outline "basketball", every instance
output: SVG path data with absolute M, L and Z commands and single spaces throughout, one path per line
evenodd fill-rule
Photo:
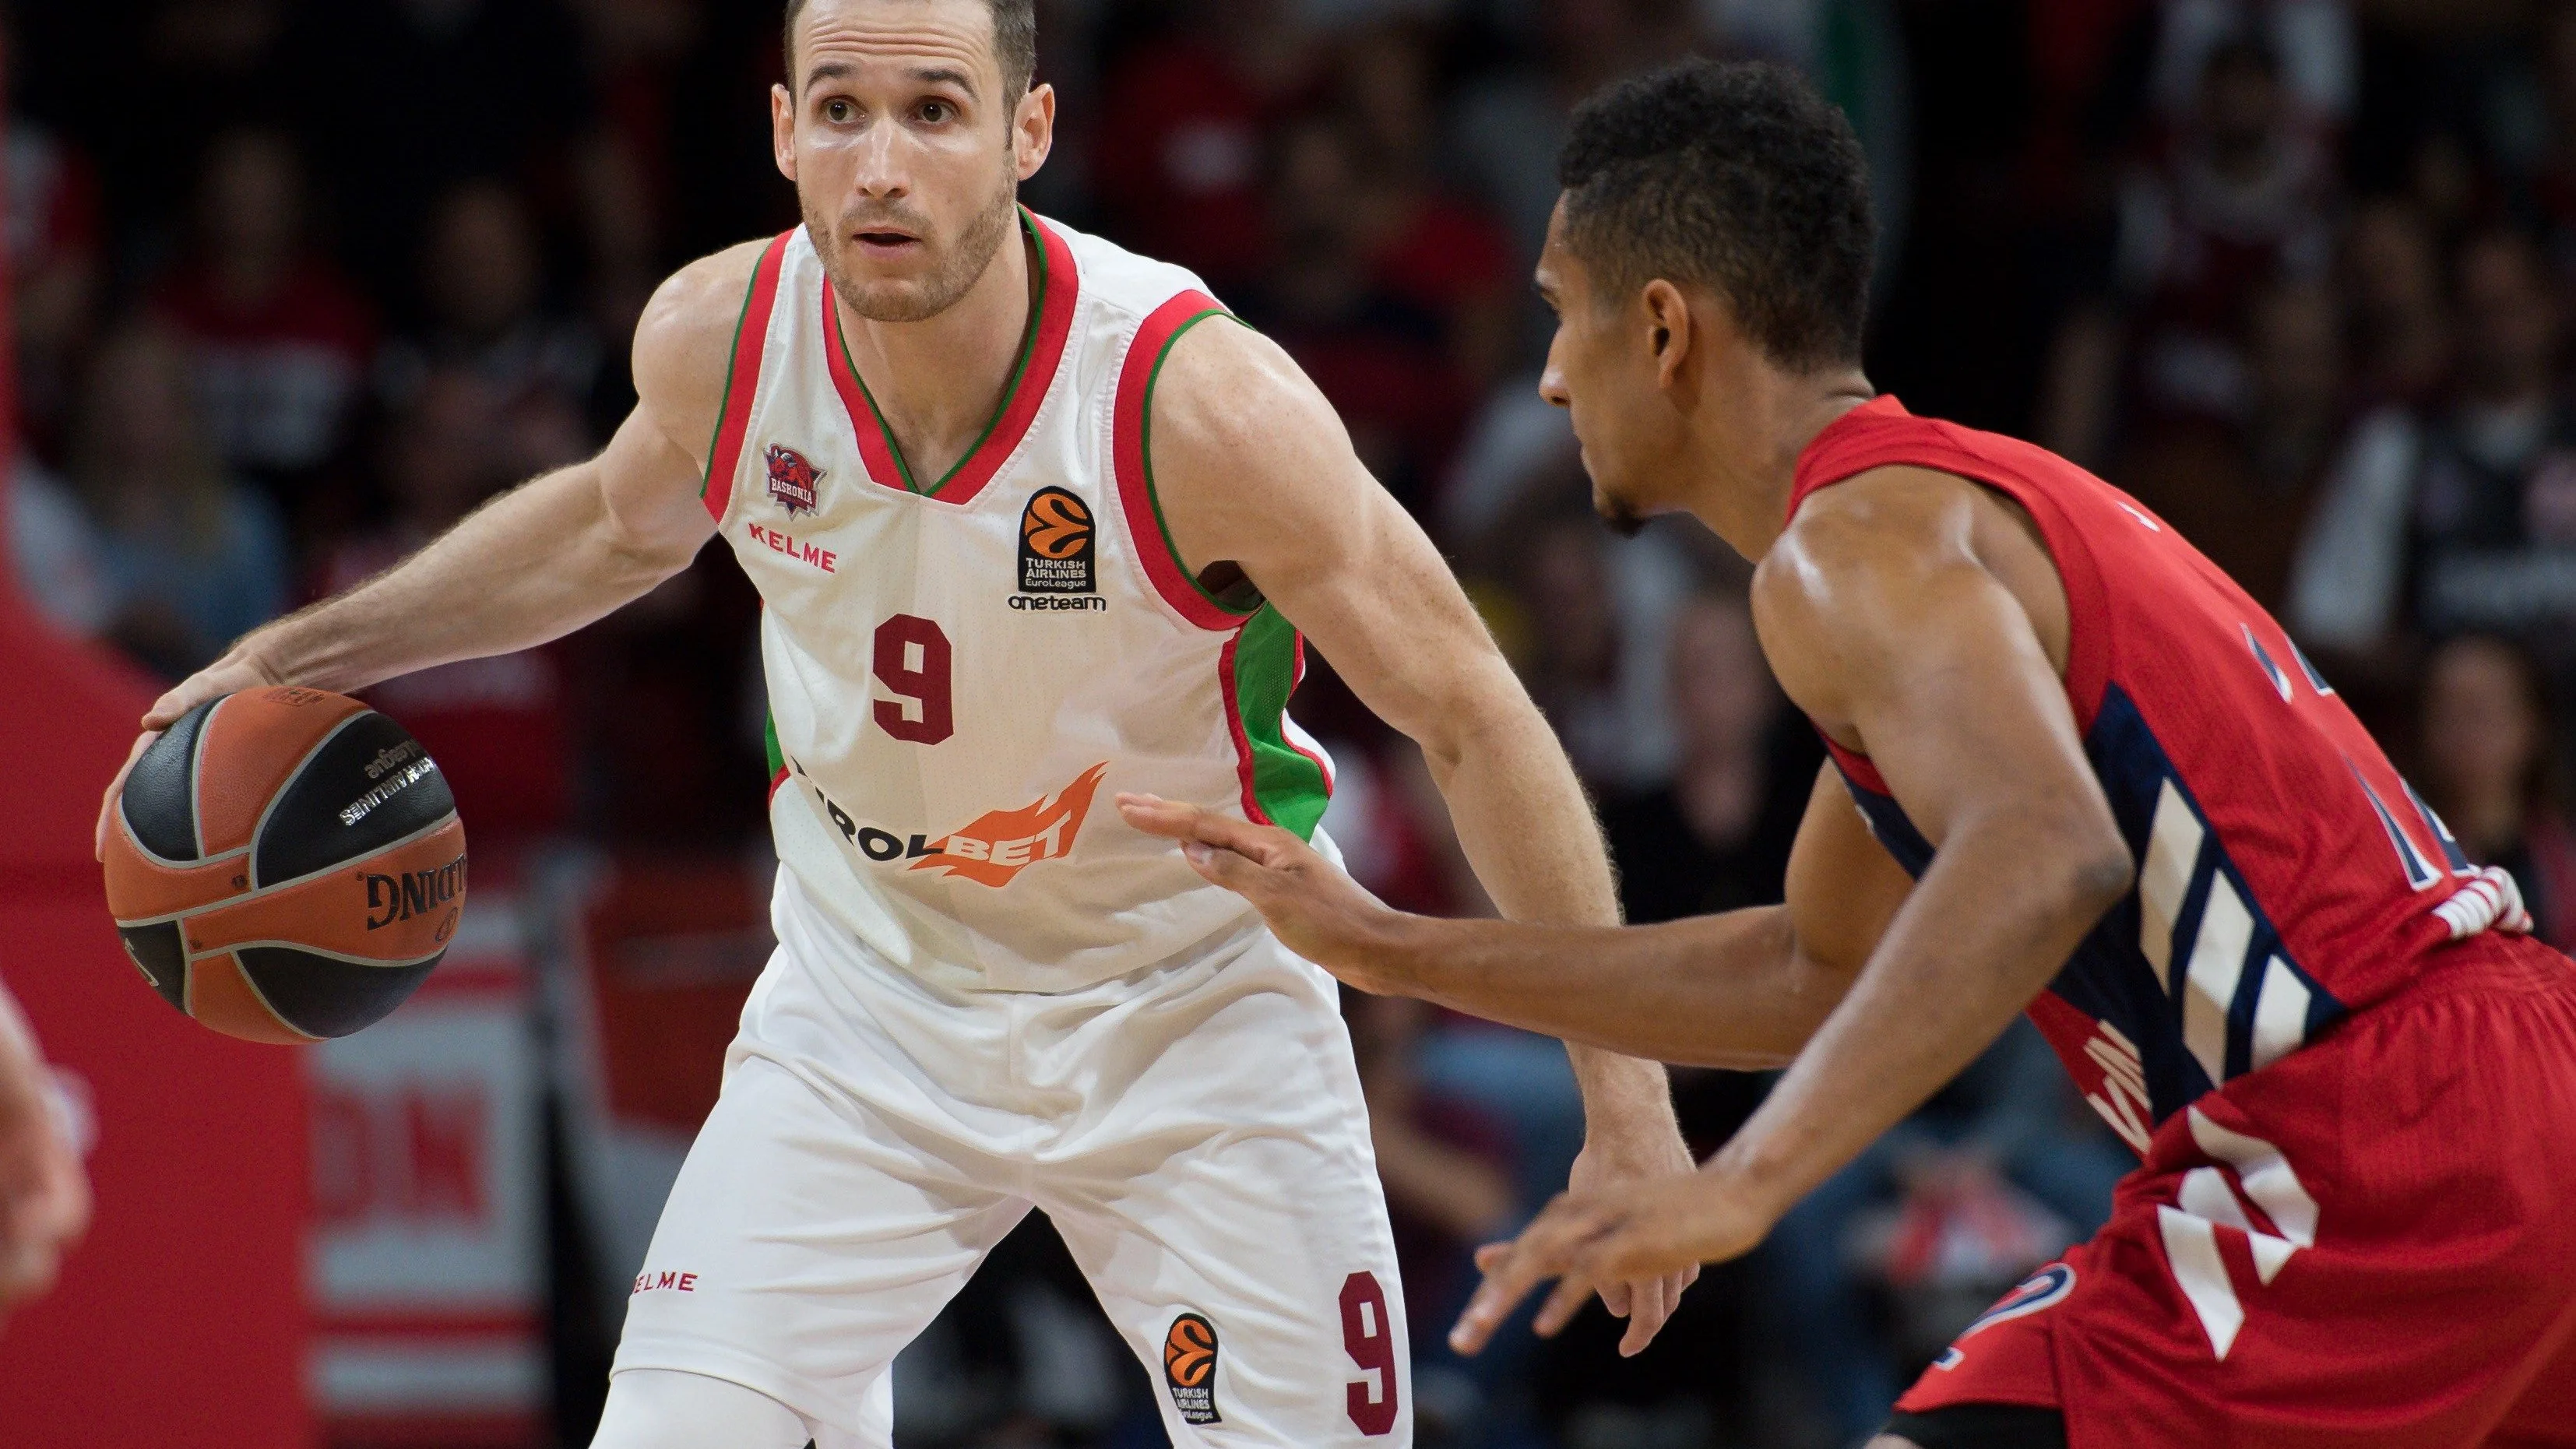
M 121 790 L 104 857 L 108 900 L 125 948 L 152 988 L 173 1006 L 218 1032 L 251 1041 L 295 1044 L 349 1035 L 385 1017 L 434 969 L 454 935 L 465 895 L 466 842 L 449 787 L 433 761 L 399 724 L 352 698 L 312 689 L 288 687 L 236 693 L 200 706 L 177 721 L 139 757 Z

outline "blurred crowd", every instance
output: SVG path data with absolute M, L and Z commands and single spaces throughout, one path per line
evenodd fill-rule
M 2568 341 L 2576 273 L 2576 5 L 2465 0 L 1041 0 L 1041 75 L 1063 93 L 1056 155 L 1024 195 L 1035 208 L 1188 267 L 1298 359 L 1340 408 L 1366 461 L 1448 552 L 1598 799 L 1636 921 L 1774 901 L 1822 752 L 1766 674 L 1744 600 L 1745 565 L 1688 523 L 1616 540 L 1593 521 L 1571 433 L 1533 391 L 1546 325 L 1525 281 L 1550 207 L 1567 108 L 1599 83 L 1693 52 L 1787 59 L 1850 112 L 1871 158 L 1883 232 L 1870 372 L 1916 410 L 2036 438 L 2131 491 L 2278 613 L 2476 857 L 2513 867 L 2553 942 L 2576 940 L 2576 869 L 2557 702 L 2576 662 L 2576 423 Z M 630 405 L 626 339 L 658 277 L 686 258 L 796 220 L 768 157 L 765 87 L 779 71 L 776 0 L 186 0 L 73 8 L 11 5 L 6 221 L 22 437 L 7 529 L 19 579 L 45 613 L 166 678 L 196 668 L 250 626 L 376 573 L 510 483 L 588 454 Z M 1755 1259 L 1710 1275 L 1654 1351 L 1623 1362 L 1598 1311 L 1551 1345 L 1518 1334 L 1481 1361 L 1456 1360 L 1440 1336 L 1474 1277 L 1465 1252 L 1535 1212 L 1581 1145 L 1580 1105 L 1559 1047 L 1398 1001 L 1349 1002 L 1404 1259 L 1425 1443 L 1582 1448 L 1858 1442 L 1911 1373 L 2001 1288 L 2100 1221 L 2124 1158 L 2025 1028 L 1793 1214 Z M 374 693 L 446 766 L 484 863 L 579 839 L 613 852 L 741 853 L 763 838 L 755 599 L 720 549 L 643 601 L 560 645 L 389 682 Z M 1020 1234 L 901 1367 L 907 1444 L 1157 1443 L 1148 1392 L 1042 1227 Z M 1360 708 L 1322 663 L 1297 708 L 1342 766 L 1329 826 L 1361 878 L 1396 904 L 1450 914 L 1486 910 L 1419 755 Z M 1685 1128 L 1710 1151 L 1761 1098 L 1758 1075 L 1677 1072 Z M 574 1383 L 615 1329 L 565 1311 Z M 582 1441 L 578 1389 L 565 1392 L 565 1440 Z

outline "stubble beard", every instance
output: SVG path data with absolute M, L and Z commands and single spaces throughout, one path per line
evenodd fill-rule
M 930 228 L 919 214 L 901 206 L 853 209 L 828 226 L 808 210 L 805 223 L 814 238 L 832 237 L 835 245 L 820 249 L 828 279 L 843 303 L 860 317 L 871 322 L 908 323 L 929 320 L 954 306 L 984 275 L 1007 238 L 1016 213 L 1016 186 L 1007 178 L 988 206 L 970 222 L 953 246 L 940 256 L 930 274 L 916 281 L 864 283 L 852 278 L 842 253 L 848 236 L 872 221 L 895 223 L 930 245 Z

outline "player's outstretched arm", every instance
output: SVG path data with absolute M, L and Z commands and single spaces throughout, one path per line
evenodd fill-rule
M 1122 809 L 1141 828 L 1181 840 L 1201 874 L 1246 896 L 1290 947 L 1363 991 L 1420 997 L 1448 1008 L 1626 1055 L 1677 1064 L 1751 1070 L 1787 1066 L 1843 996 L 1913 884 L 1868 832 L 1830 765 L 1817 779 L 1789 861 L 1789 905 L 1760 907 L 1642 927 L 1580 927 L 1422 917 L 1386 908 L 1295 836 L 1178 803 L 1122 796 Z
M 1231 561 L 1323 651 L 1365 704 L 1421 744 L 1479 879 L 1505 914 L 1519 920 L 1607 925 L 1618 921 L 1615 891 L 1600 831 L 1564 754 L 1422 530 L 1365 471 L 1329 403 L 1278 346 L 1241 327 L 1215 322 L 1191 329 L 1172 347 L 1154 389 L 1150 461 L 1158 502 L 1186 568 Z M 1570 1049 L 1586 1103 L 1587 1137 L 1577 1181 L 1685 1174 L 1690 1168 L 1661 1067 L 1580 1047 Z M 1626 1350 L 1642 1350 L 1691 1274 L 1650 1282 L 1637 1297 L 1614 1285 L 1604 1302 L 1631 1317 Z
M 1869 754 L 1907 814 L 1935 846 L 1934 859 L 1852 984 L 1754 1116 L 1693 1181 L 1560 1199 L 1514 1244 L 1483 1259 L 1488 1278 L 1460 1325 L 1460 1338 L 1479 1343 L 1539 1281 L 1562 1279 L 1538 1320 L 1543 1330 L 1563 1325 L 1593 1281 L 1736 1256 L 1756 1245 L 1787 1208 L 1913 1110 L 1985 1048 L 2048 982 L 2083 935 L 2129 888 L 2133 862 L 2089 763 L 2031 603 L 2003 581 L 2050 575 L 2039 545 L 1972 484 L 1923 470 L 1890 468 L 1863 475 L 1811 499 L 1755 577 L 1756 622 L 1785 689 L 1828 733 Z
M 664 282 L 639 323 L 632 356 L 639 403 L 601 454 L 503 493 L 383 575 L 246 635 L 221 658 L 163 695 L 147 712 L 135 755 L 160 731 L 203 701 L 255 686 L 298 684 L 346 692 L 433 665 L 532 648 L 593 622 L 685 568 L 714 529 L 699 500 L 707 453 L 720 409 L 733 333 L 759 247 L 747 244 L 694 263 Z M 103 808 L 98 831 L 102 850 L 107 817 Z

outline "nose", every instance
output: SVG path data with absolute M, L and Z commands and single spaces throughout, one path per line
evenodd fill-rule
M 1570 408 L 1570 394 L 1567 388 L 1562 370 L 1556 361 L 1551 348 L 1551 354 L 1539 380 L 1538 391 L 1543 401 L 1560 408 Z
M 853 184 L 859 194 L 872 200 L 897 200 L 909 195 L 910 186 L 904 127 L 881 123 L 869 126 L 859 140 L 858 163 Z

